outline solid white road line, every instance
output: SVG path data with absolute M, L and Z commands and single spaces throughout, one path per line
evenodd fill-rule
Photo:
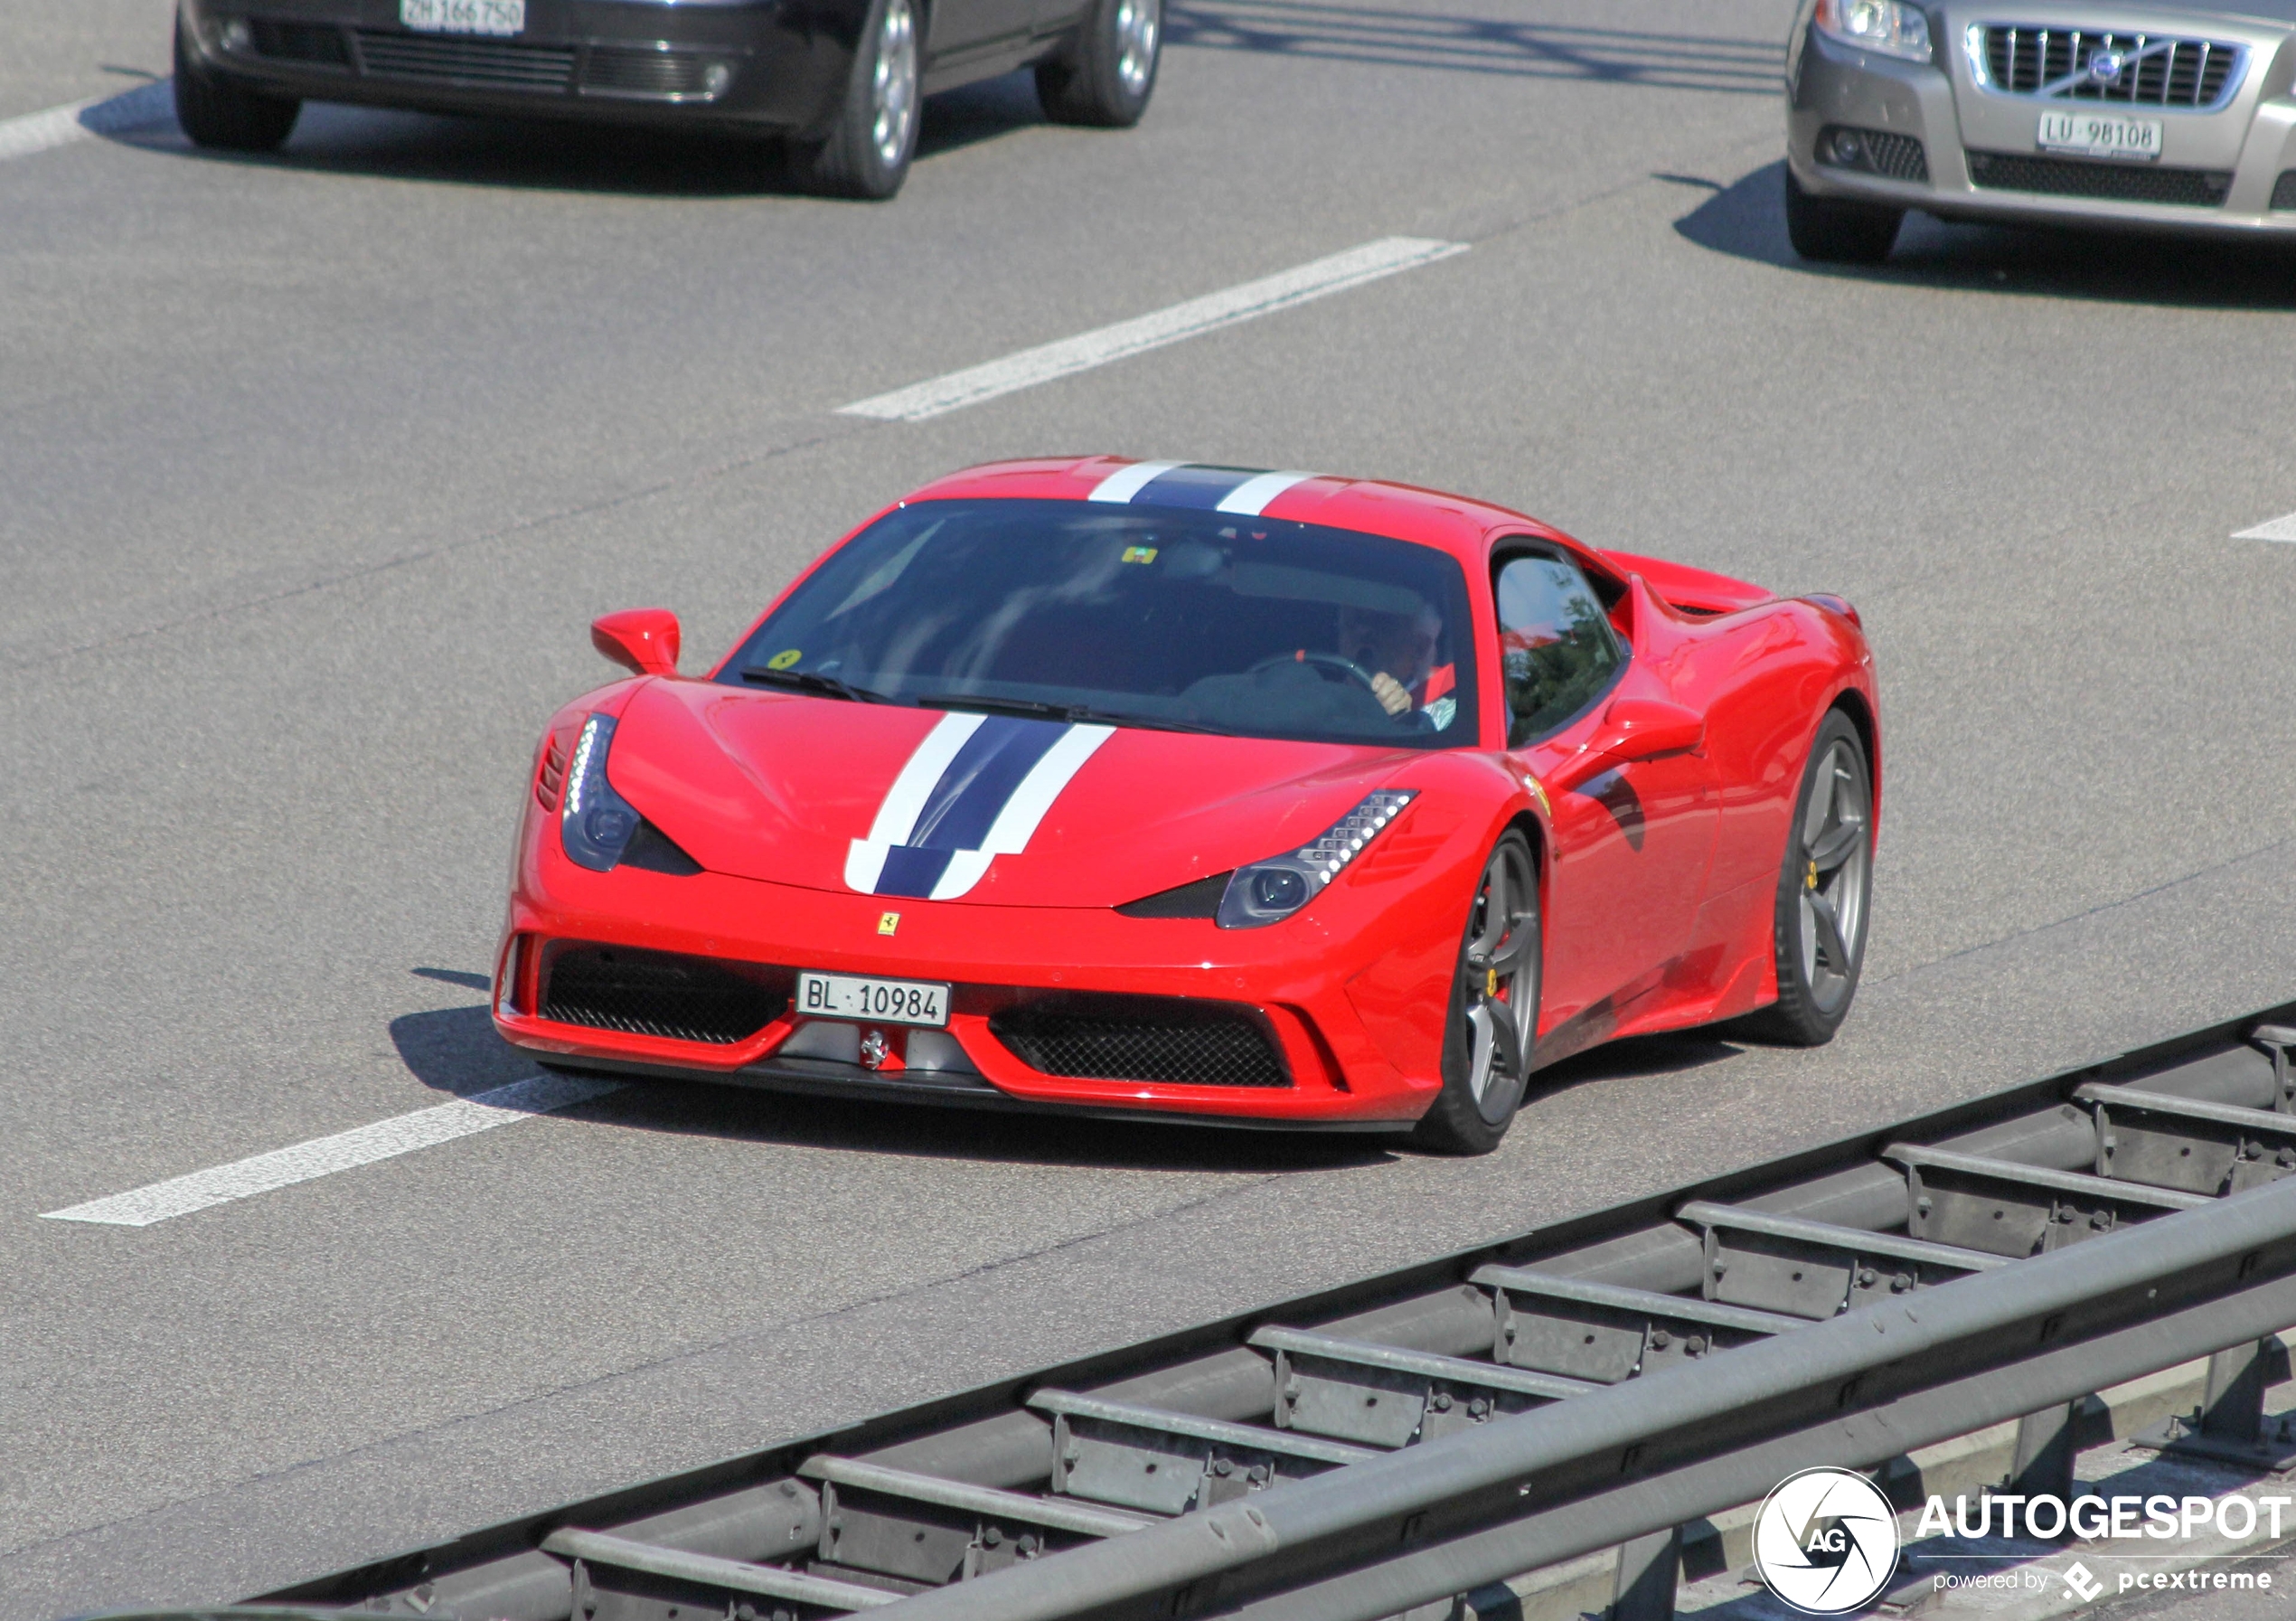
M 2235 539 L 2289 542 L 2296 542 L 2296 513 L 2291 513 L 2252 528 L 2235 533 L 2231 538 Z
M 1467 244 L 1423 239 L 1389 237 L 1300 267 L 1072 337 L 842 407 L 839 413 L 887 420 L 917 421 L 1294 306 L 1467 250 Z
M 616 1091 L 621 1084 L 600 1079 L 545 1075 L 499 1087 L 474 1096 L 44 1214 L 42 1219 L 143 1227 L 212 1206 L 305 1182 L 564 1108 Z
M 96 98 L 0 121 L 0 161 L 26 156 L 93 137 L 163 122 L 174 117 L 171 82 L 162 79 L 113 97 Z

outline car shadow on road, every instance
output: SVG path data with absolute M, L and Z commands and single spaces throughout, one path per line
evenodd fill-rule
M 470 186 L 666 198 L 801 196 L 778 144 L 724 136 L 546 120 L 446 116 L 335 104 L 308 103 L 286 146 L 275 154 L 249 155 L 196 148 L 170 122 L 99 133 L 106 139 L 203 162 Z M 936 95 L 925 102 L 916 161 L 919 163 L 1046 122 L 1029 74 L 1015 73 Z
M 2296 248 L 2276 242 L 2216 241 L 2116 231 L 2013 228 L 1944 221 L 1910 212 L 1889 259 L 1876 267 L 1824 265 L 1801 259 L 1788 241 L 1783 213 L 1783 161 L 1767 164 L 1726 186 L 1688 175 L 1659 174 L 1652 178 L 1709 193 L 1673 225 L 1680 236 L 1707 250 L 1811 276 L 1968 291 L 2202 308 L 2271 310 L 2296 308 Z

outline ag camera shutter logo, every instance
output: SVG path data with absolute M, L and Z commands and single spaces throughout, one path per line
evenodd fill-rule
M 1793 1609 L 1815 1616 L 1839 1616 L 1861 1608 L 1883 1592 L 1896 1567 L 1900 1545 L 1895 1509 L 1869 1479 L 1848 1470 L 1823 1466 L 1800 1471 L 1777 1485 L 1761 1505 L 1754 1528 L 1754 1560 L 1757 1571 L 1773 1594 Z

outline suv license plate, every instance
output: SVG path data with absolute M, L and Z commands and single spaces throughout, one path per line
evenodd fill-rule
M 2047 111 L 2040 118 L 2036 145 L 2041 149 L 2108 159 L 2154 161 L 2162 155 L 2162 121 L 2098 113 Z
M 848 1019 L 935 1027 L 946 1025 L 950 988 L 947 985 L 804 972 L 798 975 L 798 1013 L 802 1016 Z
M 419 32 L 507 36 L 522 33 L 524 24 L 525 0 L 400 0 L 400 18 L 402 27 Z

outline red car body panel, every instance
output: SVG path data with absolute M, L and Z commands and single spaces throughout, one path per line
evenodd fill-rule
M 1473 890 L 1493 843 L 1510 826 L 1527 832 L 1540 862 L 1545 965 L 1536 1060 L 1544 1064 L 1604 1040 L 1735 1017 L 1776 998 L 1772 918 L 1789 822 L 1813 736 L 1830 708 L 1846 708 L 1868 744 L 1877 831 L 1881 761 L 1873 659 L 1856 619 L 1830 599 L 1780 599 L 1755 586 L 1682 565 L 1591 549 L 1525 515 L 1454 495 L 1388 484 L 1316 476 L 1291 485 L 1264 514 L 1446 551 L 1465 570 L 1478 647 L 1497 648 L 1492 561 L 1515 541 L 1563 550 L 1604 587 L 1631 658 L 1608 697 L 1560 733 L 1510 751 L 1500 659 L 1479 658 L 1481 737 L 1436 751 L 1119 729 L 1077 768 L 1020 854 L 998 854 L 972 889 L 950 900 L 893 900 L 850 888 L 844 864 L 907 760 L 943 713 L 656 674 L 618 681 L 561 709 L 545 735 L 525 805 L 495 994 L 495 1023 L 505 1039 L 562 1064 L 805 1088 L 785 1052 L 809 1022 L 786 1010 L 745 1040 L 713 1044 L 547 1019 L 543 979 L 564 941 L 748 964 L 952 985 L 949 1032 L 978 1075 L 957 1087 L 908 1064 L 917 1037 L 890 1026 L 876 1069 L 807 1060 L 817 1090 L 1251 1123 L 1396 1129 L 1416 1120 L 1435 1096 L 1450 988 Z M 1079 992 L 1207 999 L 1252 1009 L 1281 1054 L 1290 1085 L 1192 1085 L 1055 1076 L 1030 1067 L 989 1027 L 993 1014 L 1040 996 Z M 1285 922 L 1256 929 L 1127 915 L 1115 909 L 1312 840 L 1375 789 L 1418 795 L 1331 886 Z M 577 866 L 560 846 L 553 783 L 589 715 L 616 716 L 610 784 L 704 870 L 692 874 Z M 1093 458 L 1006 463 L 952 475 L 903 504 L 982 496 L 1078 502 L 1127 462 Z M 1620 763 L 1601 751 L 1639 716 L 1686 712 L 1704 723 L 1697 748 Z

